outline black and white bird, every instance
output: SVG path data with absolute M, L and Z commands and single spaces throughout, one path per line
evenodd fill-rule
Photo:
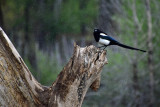
M 104 47 L 103 51 L 107 46 L 113 45 L 116 45 L 121 47 L 133 50 L 136 50 L 140 51 L 145 52 L 147 51 L 143 50 L 129 46 L 123 44 L 119 42 L 113 38 L 107 35 L 107 34 L 102 31 L 98 29 L 94 29 L 94 34 L 93 32 L 95 40 L 95 41 L 101 44 L 102 45 L 104 45 L 99 48 Z

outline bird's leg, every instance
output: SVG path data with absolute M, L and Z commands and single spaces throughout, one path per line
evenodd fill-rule
M 104 52 L 105 48 L 109 45 L 105 45 L 104 49 L 103 50 Z M 107 53 L 107 50 L 106 51 Z
M 103 47 L 105 47 L 105 45 L 97 47 L 100 49 Z M 98 51 L 98 54 L 102 53 L 100 52 L 102 51 Z
M 99 46 L 101 47 L 97 47 L 100 49 L 105 46 Z M 98 55 L 100 52 L 102 51 L 98 51 Z
M 106 46 L 102 49 L 105 50 L 105 48 L 108 46 Z
M 108 45 L 104 45 L 97 48 L 100 48 L 105 47 L 101 50 L 103 50 L 103 52 Z M 106 51 L 107 53 L 107 50 Z

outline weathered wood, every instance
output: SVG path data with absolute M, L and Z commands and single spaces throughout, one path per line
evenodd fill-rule
M 34 106 L 39 104 L 43 105 L 43 101 L 42 103 L 39 99 L 40 95 L 39 93 L 44 92 L 46 88 L 39 84 L 32 75 L 25 64 L 20 56 L 7 36 L 3 31 L 4 30 L 0 29 L 0 106 L 8 105 L 9 106 L 17 106 L 21 105 L 26 106 Z
M 106 52 L 104 50 L 103 52 L 93 46 L 82 48 L 76 45 L 74 45 L 74 51 L 73 55 L 67 65 L 66 65 L 58 76 L 55 82 L 49 87 L 44 86 L 37 82 L 35 78 L 32 75 L 22 59 L 5 33 L 4 33 L 2 29 L 0 27 L 0 106 L 27 106 L 25 107 L 33 106 L 31 107 L 38 106 L 42 106 L 65 107 L 80 107 L 82 104 L 85 95 L 89 87 L 90 87 L 94 90 L 98 90 L 100 83 L 100 77 L 102 68 L 107 62 L 106 56 Z

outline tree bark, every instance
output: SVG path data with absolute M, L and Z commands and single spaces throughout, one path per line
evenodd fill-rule
M 155 98 L 154 91 L 154 78 L 153 63 L 153 41 L 152 26 L 152 20 L 151 13 L 150 4 L 150 0 L 145 0 L 146 5 L 146 9 L 147 19 L 148 28 L 147 37 L 148 35 L 147 40 L 148 54 L 148 67 L 150 79 L 150 84 L 149 82 L 150 88 L 150 107 L 154 107 Z
M 140 107 L 140 90 L 139 85 L 138 70 L 138 63 L 137 58 L 138 60 L 138 55 L 136 51 L 134 54 L 134 56 L 132 62 L 132 66 L 133 70 L 132 68 L 133 76 L 132 80 L 133 82 L 133 102 L 132 106 L 136 107 Z M 139 46 L 137 46 L 138 42 L 138 38 L 137 40 L 138 36 L 139 30 L 140 29 L 139 22 L 137 14 L 136 5 L 136 0 L 133 0 L 132 3 L 132 10 L 133 14 L 134 26 L 135 27 L 134 30 L 134 40 L 133 38 L 134 42 L 134 46 L 137 47 Z
M 74 51 L 73 55 L 67 65 L 66 65 L 58 76 L 56 80 L 50 87 L 44 86 L 39 83 L 35 79 L 32 75 L 22 59 L 5 33 L 4 33 L 2 29 L 0 27 L 0 106 L 22 106 L 27 107 L 42 106 L 65 107 L 79 107 L 81 106 L 86 93 L 89 87 L 93 89 L 93 90 L 97 90 L 99 88 L 100 84 L 100 77 L 102 68 L 107 62 L 106 53 L 105 51 L 101 51 L 95 47 L 94 46 L 90 46 L 83 48 L 78 47 L 80 46 L 74 45 Z

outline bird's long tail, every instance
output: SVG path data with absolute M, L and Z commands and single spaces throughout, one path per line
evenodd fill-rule
M 137 48 L 131 47 L 120 43 L 116 44 L 121 47 L 133 50 L 137 50 L 140 51 L 145 52 L 147 51 L 143 50 Z

